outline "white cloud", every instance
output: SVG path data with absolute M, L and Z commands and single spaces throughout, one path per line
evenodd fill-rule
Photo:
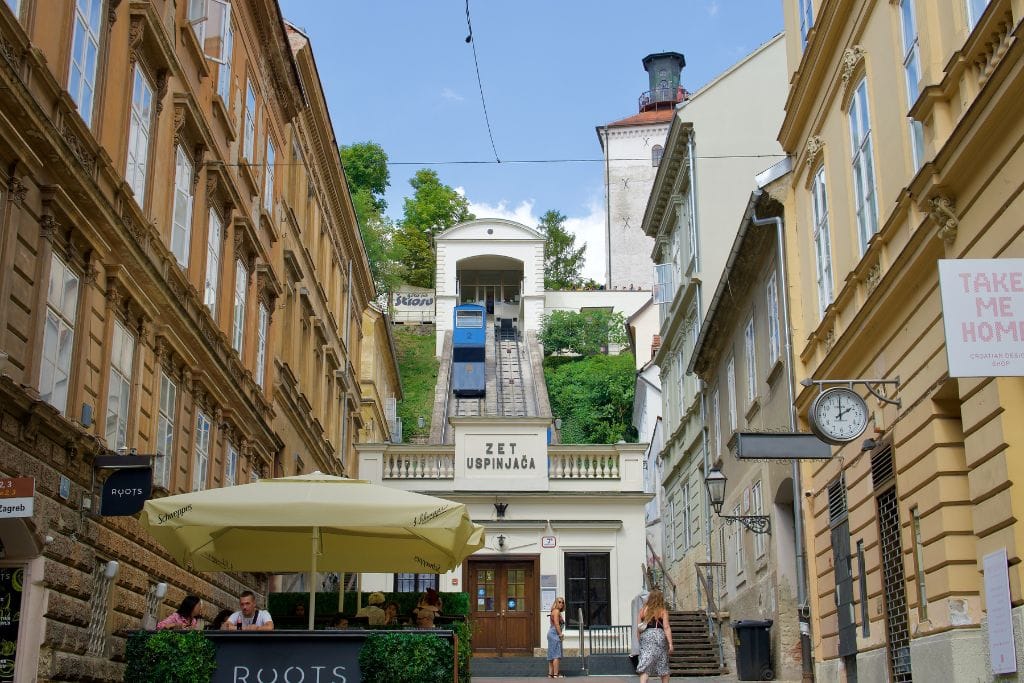
M 566 215 L 565 228 L 576 236 L 576 246 L 587 245 L 586 261 L 581 274 L 585 277 L 593 279 L 600 283 L 605 282 L 605 219 L 604 208 L 600 201 L 592 200 L 585 208 L 586 213 L 582 215 Z M 541 217 L 537 214 L 534 200 L 526 199 L 513 206 L 506 199 L 494 204 L 470 202 L 470 211 L 478 218 L 501 218 L 515 221 L 536 229 Z M 464 194 L 462 188 L 455 188 L 460 194 Z
M 440 93 L 442 98 L 451 101 L 463 101 L 464 97 L 460 95 L 456 92 L 450 88 L 444 87 Z
M 716 16 L 719 10 L 719 3 L 715 0 L 708 4 L 706 8 L 709 16 Z

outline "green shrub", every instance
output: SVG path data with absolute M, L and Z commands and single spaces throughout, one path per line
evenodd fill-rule
M 577 358 L 569 362 L 549 357 L 544 360 L 545 376 L 552 412 L 562 420 L 561 441 L 567 444 L 614 444 L 620 440 L 635 441 L 636 437 L 630 430 L 635 384 L 635 367 L 633 355 L 627 353 L 611 356 L 599 355 L 581 359 Z
M 359 663 L 363 682 L 368 683 L 449 683 L 453 676 L 454 657 L 451 643 L 439 637 L 430 635 L 390 632 L 369 635 L 359 654 Z
M 200 631 L 161 630 L 154 633 L 141 631 L 131 635 L 126 645 L 126 654 L 127 665 L 124 676 L 125 683 L 209 683 L 216 668 L 215 645 Z
M 470 683 L 471 678 L 470 673 L 470 669 L 472 657 L 472 627 L 468 621 L 452 623 L 450 627 L 455 633 L 458 639 L 458 647 L 457 654 L 459 670 L 459 677 L 460 683 Z M 466 595 L 464 592 L 459 595 Z

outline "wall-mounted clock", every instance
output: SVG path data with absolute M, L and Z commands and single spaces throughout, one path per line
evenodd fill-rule
M 863 398 L 852 389 L 847 387 L 834 387 L 821 392 L 812 402 L 808 415 L 811 431 L 823 441 L 836 445 L 840 445 L 857 439 L 866 429 L 869 415 L 867 405 Z

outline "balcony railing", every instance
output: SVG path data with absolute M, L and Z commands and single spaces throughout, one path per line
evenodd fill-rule
M 565 453 L 549 452 L 549 479 L 620 479 L 619 454 L 597 454 L 583 452 L 579 453 Z
M 639 98 L 639 110 L 644 111 L 651 109 L 657 109 L 660 104 L 673 104 L 681 102 L 689 97 L 689 93 L 681 86 L 674 88 L 669 87 L 663 88 L 659 88 L 642 93 Z
M 387 453 L 384 458 L 383 479 L 387 480 L 402 479 L 454 479 L 455 471 L 455 455 L 453 450 L 446 452 L 431 451 L 419 453 L 413 452 Z

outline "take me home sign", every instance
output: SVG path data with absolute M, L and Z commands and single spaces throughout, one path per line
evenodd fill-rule
M 950 377 L 1024 376 L 1024 259 L 968 259 L 938 260 L 947 353 Z

